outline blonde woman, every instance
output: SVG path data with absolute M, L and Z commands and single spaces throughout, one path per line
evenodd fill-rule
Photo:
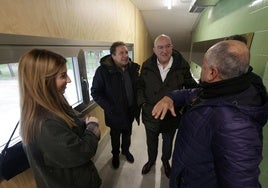
M 19 63 L 19 83 L 21 110 L 21 134 L 28 158 L 35 177 L 36 183 L 38 188 L 100 188 L 101 180 L 91 158 L 95 155 L 100 137 L 100 131 L 98 127 L 98 120 L 94 117 L 90 117 L 83 120 L 78 118 L 73 110 L 66 100 L 63 95 L 65 91 L 67 83 L 72 82 L 67 74 L 66 59 L 60 55 L 50 51 L 41 49 L 33 49 L 22 56 Z

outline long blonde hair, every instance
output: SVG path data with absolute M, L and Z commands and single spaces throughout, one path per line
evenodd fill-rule
M 42 49 L 34 49 L 24 54 L 20 59 L 18 71 L 19 84 L 20 100 L 21 115 L 20 113 L 21 135 L 24 142 L 28 143 L 32 141 L 35 133 L 35 129 L 40 128 L 42 120 L 43 119 L 42 114 L 47 111 L 57 116 L 65 121 L 70 127 L 74 127 L 74 122 L 71 116 L 74 114 L 73 110 L 68 103 L 62 94 L 57 90 L 56 83 L 56 76 L 59 72 L 66 64 L 66 59 L 60 55 L 50 51 Z

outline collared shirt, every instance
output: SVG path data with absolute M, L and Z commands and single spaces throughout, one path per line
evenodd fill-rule
M 163 69 L 163 64 L 162 66 L 157 58 L 157 62 L 158 68 L 159 69 L 162 81 L 164 82 L 164 80 L 165 80 L 168 73 L 172 65 L 173 61 L 173 58 L 172 55 L 166 67 L 164 68 Z

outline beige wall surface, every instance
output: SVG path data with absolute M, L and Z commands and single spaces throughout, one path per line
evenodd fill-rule
M 50 37 L 61 38 L 85 40 L 111 42 L 121 40 L 125 42 L 134 44 L 135 56 L 133 60 L 140 64 L 152 53 L 151 47 L 152 41 L 145 26 L 143 19 L 138 9 L 134 6 L 130 0 L 46 0 L 1 0 L 0 3 L 1 8 L 0 15 L 0 33 Z
M 152 42 L 139 10 L 134 6 L 130 0 L 45 0 L 1 0 L 0 5 L 1 9 L 0 14 L 0 33 L 11 34 L 37 36 L 57 38 L 74 39 L 91 41 L 113 42 L 119 40 L 134 44 L 134 61 L 140 64 L 152 54 Z M 35 186 L 32 174 L 30 169 L 7 181 L 0 182 L 0 188 L 34 188 Z M 103 125 L 104 124 L 103 113 L 101 107 L 96 107 L 90 114 L 98 117 Z M 101 125 L 102 139 L 107 133 L 109 128 Z

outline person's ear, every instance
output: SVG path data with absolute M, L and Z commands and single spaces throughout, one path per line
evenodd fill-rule
M 153 51 L 156 55 L 156 49 L 157 48 L 153 47 Z
M 211 67 L 209 73 L 208 77 L 209 81 L 213 81 L 211 82 L 215 81 L 218 81 L 219 79 L 219 70 L 215 67 Z
M 111 57 L 114 61 L 115 55 L 114 54 L 111 54 Z

